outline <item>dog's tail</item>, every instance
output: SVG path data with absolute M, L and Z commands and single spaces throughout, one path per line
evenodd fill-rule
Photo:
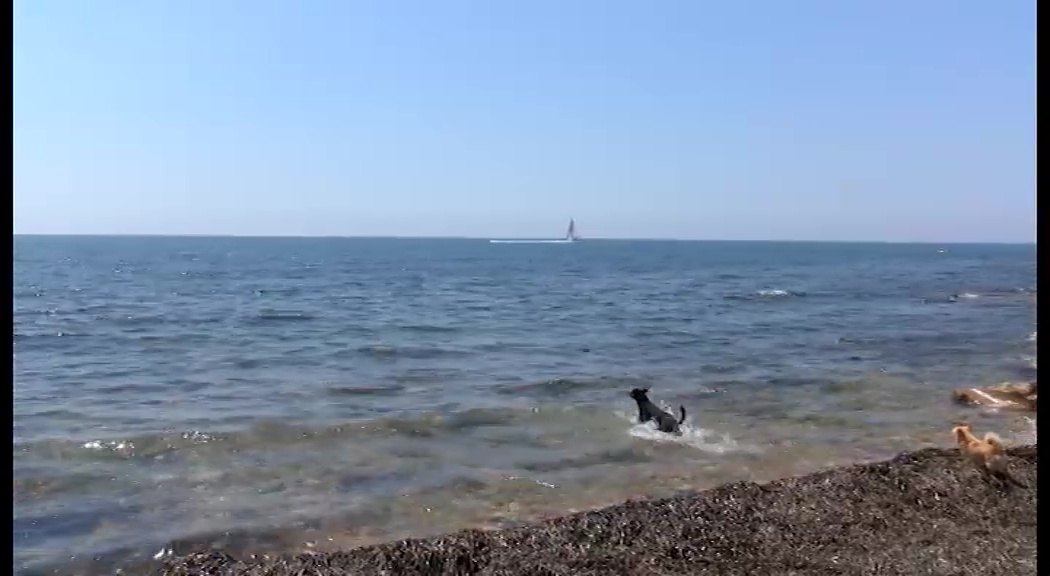
M 991 445 L 995 449 L 996 453 L 1001 453 L 1005 452 L 1005 446 L 1002 440 L 996 433 L 992 432 L 987 432 L 984 437 L 984 441 Z
M 679 421 L 678 422 L 679 425 L 683 424 L 686 418 L 686 411 L 684 407 L 684 405 L 680 405 L 680 409 L 681 417 Z

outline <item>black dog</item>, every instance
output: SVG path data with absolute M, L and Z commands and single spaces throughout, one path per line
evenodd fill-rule
M 630 393 L 630 397 L 635 400 L 638 406 L 639 414 L 639 422 L 644 423 L 654 419 L 660 432 L 671 433 L 678 435 L 682 434 L 679 427 L 686 420 L 686 412 L 684 406 L 680 406 L 681 419 L 676 421 L 673 415 L 661 409 L 646 397 L 650 388 L 634 388 Z

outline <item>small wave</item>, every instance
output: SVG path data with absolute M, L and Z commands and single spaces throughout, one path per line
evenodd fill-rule
M 724 299 L 731 300 L 750 300 L 775 299 L 797 297 L 803 297 L 807 296 L 807 292 L 781 289 L 762 289 L 754 292 L 743 294 L 731 294 L 724 296 Z
M 506 408 L 471 408 L 449 413 L 430 412 L 408 417 L 390 417 L 356 422 L 351 424 L 328 428 L 324 433 L 325 436 L 344 436 L 358 434 L 378 434 L 383 436 L 396 435 L 419 438 L 433 437 L 448 433 L 456 433 L 481 428 L 506 426 L 516 424 L 523 418 L 534 416 L 536 412 L 532 410 L 525 411 Z M 321 436 L 317 432 L 305 433 L 301 436 Z
M 281 420 L 255 420 L 250 427 L 224 432 L 193 430 L 79 440 L 53 439 L 14 443 L 14 452 L 31 452 L 66 459 L 114 458 L 151 459 L 185 451 L 206 450 L 210 453 L 231 453 L 261 447 L 272 449 L 279 447 L 349 439 L 361 436 L 380 436 L 388 438 L 391 434 L 412 437 L 429 437 L 483 428 L 513 425 L 527 419 L 549 417 L 547 413 L 540 413 L 533 409 L 489 408 L 471 408 L 446 412 L 432 411 L 420 414 L 351 421 L 324 426 L 291 423 Z M 366 391 L 343 388 L 328 391 L 332 394 L 384 393 L 376 389 Z
M 80 442 L 53 439 L 40 441 L 15 443 L 12 448 L 16 452 L 38 452 L 62 459 L 93 457 L 111 458 L 115 456 L 121 458 L 154 458 L 173 451 L 185 449 L 227 439 L 218 435 L 194 430 L 176 433 L 149 434 L 127 438 L 95 439 Z
M 123 332 L 127 334 L 137 332 L 141 332 L 147 329 L 171 322 L 172 321 L 161 314 L 145 314 L 141 315 L 129 314 L 121 314 L 108 317 L 97 317 L 97 319 L 123 328 Z
M 302 289 L 298 287 L 292 286 L 293 287 L 275 288 L 260 288 L 253 291 L 254 295 L 259 296 L 279 296 L 285 298 L 296 296 L 302 293 Z
M 1000 296 L 1022 294 L 1037 294 L 1037 290 L 1036 287 L 1015 287 L 1009 288 L 999 287 L 995 287 L 984 290 L 987 294 Z
M 953 293 L 945 296 L 925 297 L 919 298 L 919 303 L 924 304 L 932 304 L 957 303 L 962 298 L 964 298 L 963 294 Z M 977 297 L 975 296 L 971 296 L 967 298 Z
M 796 387 L 813 386 L 825 386 L 839 384 L 836 380 L 825 378 L 807 376 L 787 375 L 771 377 L 764 382 L 768 386 L 778 388 Z
M 703 373 L 716 374 L 730 374 L 738 372 L 745 368 L 745 365 L 736 363 L 721 363 L 711 362 L 700 365 L 700 371 Z
M 267 312 L 262 312 L 252 318 L 252 323 L 259 324 L 285 322 L 292 322 L 311 321 L 316 319 L 316 317 L 307 313 L 293 312 L 285 312 L 269 311 Z
M 963 292 L 958 295 L 959 298 L 974 299 L 979 298 L 980 295 L 975 293 Z
M 15 321 L 18 322 L 18 316 L 25 315 L 36 315 L 51 316 L 59 314 L 62 312 L 57 308 L 23 309 L 19 309 L 16 304 L 14 312 Z
M 17 418 L 46 418 L 71 420 L 84 419 L 85 415 L 81 412 L 60 408 L 55 408 L 50 406 L 37 411 L 20 411 Z M 15 426 L 19 425 L 16 421 Z
M 575 457 L 564 458 L 556 460 L 535 462 L 523 464 L 521 468 L 530 472 L 539 473 L 553 473 L 569 469 L 577 469 L 609 464 L 633 464 L 651 462 L 653 457 L 639 450 L 630 448 L 616 448 L 596 452 Z M 654 431 L 654 435 L 660 433 Z
M 397 346 L 381 344 L 361 346 L 356 351 L 360 354 L 374 358 L 390 360 L 400 358 L 423 359 L 431 359 L 446 356 L 466 356 L 467 352 L 442 348 L 411 346 Z
M 1027 340 L 1031 342 L 1037 342 L 1037 331 L 1032 333 L 1028 336 Z
M 481 427 L 508 425 L 520 413 L 511 409 L 488 409 L 476 408 L 462 411 L 445 418 L 443 428 L 450 431 L 456 431 Z
M 29 333 L 21 332 L 16 332 L 12 335 L 16 341 L 31 339 L 44 339 L 60 337 L 66 338 L 75 337 L 85 337 L 90 336 L 90 334 L 69 332 L 60 330 L 53 332 L 33 332 Z
M 449 326 L 445 326 L 425 324 L 416 324 L 414 325 L 406 325 L 401 327 L 402 330 L 409 332 L 432 333 L 447 333 L 456 332 L 460 330 L 459 328 Z
M 28 288 L 16 290 L 13 295 L 16 301 L 21 298 L 29 298 L 42 297 L 46 295 L 46 291 L 33 286 Z
M 81 447 L 86 450 L 95 451 L 108 452 L 124 456 L 147 455 L 155 454 L 156 452 L 152 450 L 145 454 L 137 454 L 135 440 L 127 439 L 129 440 L 94 440 L 84 443 Z M 176 441 L 185 446 L 205 444 L 211 442 L 217 438 L 213 435 L 194 430 L 181 433 Z M 173 449 L 174 445 L 169 443 L 166 449 Z
M 651 380 L 638 377 L 619 377 L 575 378 L 554 378 L 538 382 L 500 386 L 494 389 L 499 394 L 503 395 L 541 397 L 555 397 L 568 395 L 575 392 L 593 389 L 623 389 L 624 394 L 632 388 L 651 384 Z
M 333 386 L 328 388 L 327 392 L 332 395 L 339 396 L 391 396 L 396 395 L 404 391 L 405 387 L 401 385 L 390 385 L 388 386 Z
M 87 450 L 106 451 L 122 454 L 127 454 L 134 450 L 134 444 L 129 441 L 108 441 L 95 440 L 84 443 L 82 447 Z

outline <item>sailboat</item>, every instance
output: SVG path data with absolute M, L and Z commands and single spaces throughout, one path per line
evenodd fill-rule
M 576 234 L 575 229 L 575 224 L 574 219 L 570 218 L 570 220 L 566 234 L 565 240 L 568 242 L 572 242 L 579 241 L 580 237 Z
M 550 244 L 573 243 L 578 242 L 582 239 L 576 232 L 574 219 L 570 218 L 567 231 L 563 239 L 547 239 L 525 240 L 504 240 L 496 239 L 490 240 L 490 243 L 539 243 Z

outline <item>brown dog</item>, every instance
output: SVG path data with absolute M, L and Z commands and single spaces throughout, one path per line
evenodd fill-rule
M 999 481 L 1025 488 L 1026 486 L 1009 473 L 1007 466 L 1007 457 L 1005 453 L 1005 447 L 998 435 L 992 432 L 985 433 L 984 439 L 980 439 L 973 434 L 970 426 L 966 424 L 961 424 L 952 429 L 953 436 L 959 447 L 961 452 L 985 474 L 995 478 Z

